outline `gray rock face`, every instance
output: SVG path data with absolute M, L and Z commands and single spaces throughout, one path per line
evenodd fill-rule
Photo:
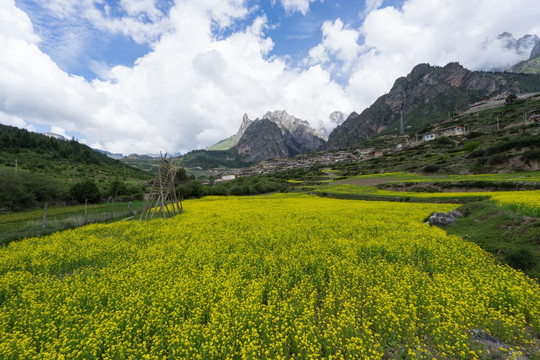
M 449 214 L 455 217 L 456 218 L 461 217 L 464 215 L 459 211 L 457 210 L 453 210 L 448 213 Z
M 316 130 L 312 128 L 308 122 L 300 119 L 288 114 L 285 110 L 277 110 L 275 111 L 266 113 L 263 118 L 274 123 L 279 127 L 281 131 L 290 156 L 313 151 L 323 148 L 326 142 L 326 138 Z
M 253 121 L 248 118 L 247 113 L 243 118 L 242 125 L 236 135 L 238 139 L 235 143 L 238 155 L 240 155 L 243 162 L 258 162 L 269 159 L 280 158 L 284 158 L 302 153 L 310 152 L 324 148 L 326 143 L 324 136 L 312 128 L 308 122 L 297 118 L 288 114 L 285 110 L 277 111 L 267 112 L 261 120 L 257 119 Z
M 269 159 L 278 158 L 284 158 L 288 156 L 288 152 L 280 129 L 276 124 L 266 119 L 254 121 L 245 131 L 243 135 L 236 146 L 238 154 L 244 162 L 258 162 Z
M 540 40 L 538 40 L 535 45 L 531 51 L 530 58 L 528 59 L 533 59 L 539 56 L 540 56 Z
M 340 125 L 346 120 L 347 116 L 346 114 L 340 111 L 333 111 L 329 116 L 329 123 L 321 125 L 318 129 L 319 133 L 320 133 L 326 137 L 328 137 L 334 128 L 335 128 Z
M 439 226 L 445 226 L 452 225 L 456 223 L 456 218 L 452 215 L 447 213 L 437 212 L 430 216 L 429 221 L 432 225 Z
M 354 145 L 361 141 L 372 137 L 392 124 L 399 124 L 400 110 L 404 110 L 405 122 L 410 121 L 409 125 L 418 127 L 423 125 L 414 123 L 414 118 L 407 119 L 407 115 L 412 112 L 423 116 L 451 109 L 459 111 L 463 109 L 463 105 L 507 91 L 520 93 L 523 86 L 516 74 L 469 71 L 459 64 L 454 62 L 443 67 L 431 66 L 427 64 L 416 65 L 406 77 L 397 78 L 390 92 L 380 97 L 368 108 L 359 115 L 351 115 L 339 126 L 334 129 L 328 138 L 327 149 L 337 149 Z M 534 77 L 532 86 L 539 87 L 540 82 Z
M 243 156 L 244 162 L 262 161 L 267 159 L 287 157 L 322 149 L 326 146 L 326 138 L 316 130 L 312 128 L 308 122 L 300 119 L 288 114 L 285 110 L 277 110 L 279 111 L 267 112 L 264 116 L 262 120 L 275 124 L 280 133 L 281 139 L 275 138 L 276 144 L 267 150 L 262 146 L 253 146 L 253 140 L 248 137 L 253 137 L 260 140 L 263 136 L 255 133 L 263 128 L 267 129 L 269 124 L 263 125 L 259 124 L 260 119 L 250 120 L 247 114 L 244 114 L 240 128 L 236 134 L 209 147 L 208 150 L 227 150 L 236 147 L 239 154 L 245 155 L 249 154 L 249 156 Z M 274 151 L 281 146 L 281 142 L 285 144 L 286 154 Z M 241 147 L 240 145 L 240 139 L 244 139 Z M 254 124 L 258 125 L 252 129 Z M 254 154 L 261 151 L 261 154 Z M 264 144 L 269 144 L 266 140 Z
M 524 55 L 528 54 L 535 45 L 540 39 L 535 35 L 527 34 L 516 40 L 513 35 L 507 32 L 505 32 L 499 35 L 498 35 L 497 39 L 503 43 L 506 49 L 512 50 L 518 54 Z

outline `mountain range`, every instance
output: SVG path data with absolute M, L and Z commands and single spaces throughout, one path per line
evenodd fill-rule
M 470 104 L 492 98 L 503 99 L 510 94 L 519 94 L 540 91 L 540 43 L 540 39 L 535 35 L 528 35 L 516 40 L 510 33 L 502 33 L 498 38 L 506 48 L 510 48 L 520 54 L 530 53 L 529 59 L 503 72 L 470 71 L 455 61 L 442 67 L 419 63 L 408 75 L 397 79 L 388 93 L 378 98 L 371 106 L 359 113 L 353 112 L 347 116 L 338 110 L 330 114 L 330 121 L 316 130 L 306 121 L 290 115 L 284 110 L 268 112 L 260 119 L 250 120 L 248 114 L 244 115 L 237 133 L 204 150 L 194 151 L 181 157 L 180 163 L 184 166 L 217 167 L 221 166 L 232 167 L 243 166 L 269 159 L 290 157 L 298 154 L 320 150 L 331 150 L 353 146 L 379 134 L 398 135 L 400 131 L 400 119 L 403 114 L 405 132 L 409 134 L 421 133 L 427 126 L 468 110 Z
M 244 114 L 240 127 L 237 133 L 206 149 L 210 151 L 226 151 L 232 149 L 240 162 L 251 163 L 273 158 L 282 158 L 313 151 L 323 149 L 326 143 L 326 137 L 316 130 L 306 121 L 289 114 L 285 110 L 267 111 L 261 119 L 250 120 L 248 115 Z
M 336 149 L 354 145 L 379 133 L 396 133 L 400 126 L 400 112 L 403 111 L 406 128 L 409 133 L 419 131 L 425 126 L 446 118 L 451 115 L 467 110 L 469 104 L 491 97 L 530 92 L 540 91 L 540 76 L 532 74 L 504 73 L 469 71 L 459 64 L 454 62 L 441 67 L 424 64 L 417 65 L 406 77 L 397 78 L 390 92 L 380 97 L 368 108 L 359 114 L 353 112 L 343 124 L 335 128 L 329 136 L 327 149 Z
M 533 46 L 528 60 L 525 60 L 513 66 L 506 70 L 507 72 L 533 74 L 540 74 L 540 39 L 534 35 L 535 41 L 534 46 Z

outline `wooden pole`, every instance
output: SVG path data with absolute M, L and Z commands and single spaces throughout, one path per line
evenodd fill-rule
M 42 228 L 41 233 L 43 234 L 45 230 L 46 226 L 46 215 L 47 205 L 49 204 L 45 203 L 44 211 L 43 211 Z
M 85 199 L 84 215 L 84 223 L 86 226 L 87 222 L 87 199 Z
M 151 199 L 152 194 L 148 194 L 147 199 L 144 204 L 140 219 L 141 220 L 143 220 L 143 218 L 145 214 L 148 204 Z M 144 200 L 144 196 L 143 194 L 143 198 Z
M 160 198 L 159 194 L 153 210 L 152 214 L 150 218 L 150 220 L 152 220 L 156 212 L 157 208 Z
M 132 215 L 132 202 L 130 199 L 128 206 L 128 211 L 129 215 Z
M 159 181 L 160 187 L 161 201 L 161 205 L 163 212 L 163 217 L 164 221 L 166 219 L 165 210 L 163 191 L 162 181 L 162 177 L 160 171 L 158 170 Z
M 111 219 L 114 219 L 114 198 L 112 198 L 111 205 Z
M 174 204 L 172 204 L 173 208 L 173 209 L 177 208 L 178 212 L 178 214 L 181 214 L 182 210 L 181 212 L 180 206 L 178 203 L 178 198 L 175 190 L 174 181 L 175 173 L 171 171 L 171 183 L 170 190 L 172 193 Z

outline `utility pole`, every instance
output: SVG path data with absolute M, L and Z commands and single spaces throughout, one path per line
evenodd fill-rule
M 45 232 L 46 224 L 46 215 L 47 205 L 49 204 L 45 203 L 45 206 L 43 211 L 42 226 L 41 234 L 43 234 Z

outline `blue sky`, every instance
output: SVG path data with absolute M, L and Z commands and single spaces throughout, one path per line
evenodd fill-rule
M 88 81 L 98 77 L 96 63 L 101 63 L 110 66 L 122 65 L 133 66 L 135 60 L 151 51 L 151 44 L 146 42 L 138 43 L 130 36 L 120 33 L 110 33 L 99 28 L 84 18 L 76 17 L 69 19 L 55 15 L 55 9 L 50 9 L 42 2 L 34 0 L 15 0 L 16 5 L 27 13 L 42 40 L 39 45 L 40 49 L 51 57 L 62 69 L 70 74 L 84 76 Z M 354 29 L 362 24 L 362 14 L 366 7 L 364 1 L 328 1 L 316 1 L 310 4 L 309 11 L 305 13 L 287 9 L 279 2 L 265 1 L 250 1 L 245 4 L 252 9 L 249 15 L 226 28 L 215 30 L 215 37 L 226 37 L 248 25 L 258 16 L 266 16 L 268 20 L 268 27 L 265 32 L 274 42 L 274 46 L 268 56 L 286 57 L 293 66 L 301 65 L 303 59 L 307 56 L 310 49 L 319 44 L 322 34 L 321 27 L 326 20 L 339 18 Z M 104 13 L 106 6 L 110 7 L 110 17 L 120 19 L 128 15 L 118 0 L 105 0 L 95 4 L 96 9 Z M 156 8 L 166 16 L 174 4 L 172 0 L 155 1 Z M 402 1 L 388 1 L 381 4 L 401 5 Z M 141 14 L 142 22 L 152 23 L 145 14 Z
M 535 0 L 354 0 L 347 1 L 311 0 L 2 0 L 0 7 L 0 123 L 41 131 L 53 131 L 112 152 L 130 153 L 183 152 L 208 146 L 236 132 L 245 112 L 252 119 L 263 116 L 268 111 L 286 109 L 289 113 L 310 122 L 314 128 L 327 133 L 335 126 L 328 117 L 332 111 L 360 112 L 389 90 L 396 78 L 406 75 L 418 62 L 442 66 L 454 60 L 473 70 L 501 70 L 529 56 L 531 46 L 509 47 L 496 36 L 507 30 L 517 39 L 526 34 L 540 35 L 540 8 Z

